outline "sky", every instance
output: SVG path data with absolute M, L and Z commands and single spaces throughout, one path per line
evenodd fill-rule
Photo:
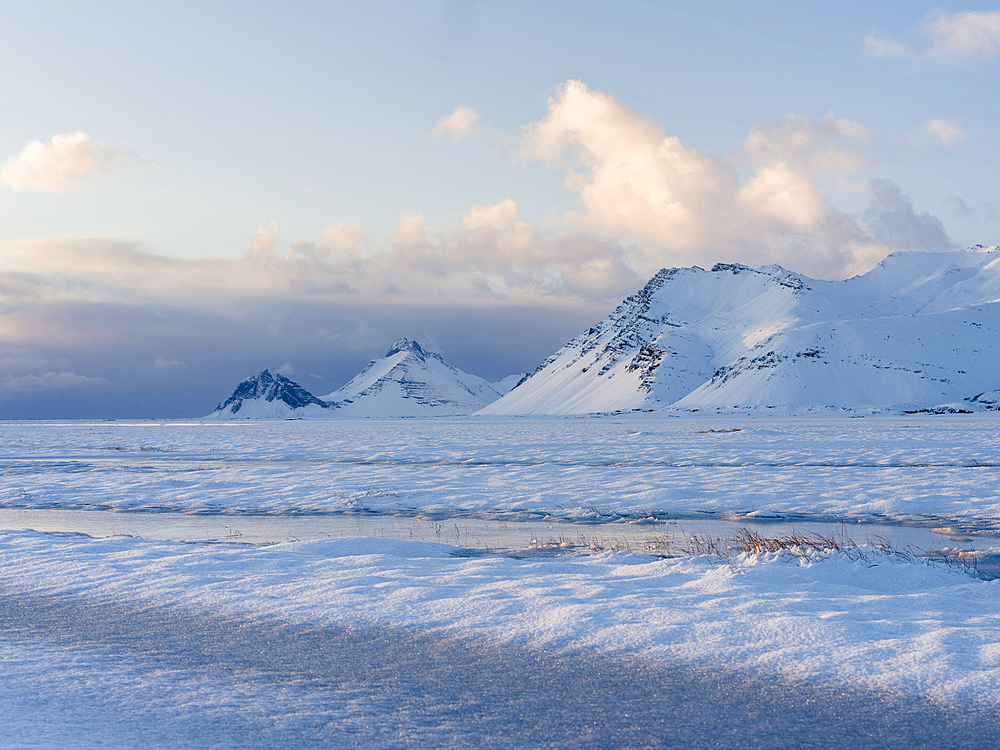
M 319 396 L 339 387 L 399 337 L 415 338 L 462 369 L 493 380 L 532 369 L 567 340 L 603 317 L 663 266 L 776 263 L 815 278 L 839 279 L 865 272 L 894 250 L 934 251 L 1000 243 L 1000 101 L 1000 6 L 878 1 L 860 9 L 825 3 L 484 2 L 92 3 L 0 1 L 0 418 L 119 418 L 199 416 L 210 412 L 240 380 L 265 368 L 282 371 Z

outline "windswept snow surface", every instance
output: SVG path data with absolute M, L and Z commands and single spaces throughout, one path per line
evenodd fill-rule
M 844 746 L 864 739 L 878 744 L 988 746 L 1000 732 L 1000 581 L 874 549 L 666 559 L 628 554 L 565 554 L 546 549 L 515 556 L 477 553 L 441 544 L 366 538 L 284 543 L 270 546 L 184 543 L 0 530 L 0 747 L 113 744 L 120 746 L 586 746 Z M 984 415 L 852 419 L 770 419 L 348 420 L 332 422 L 2 423 L 0 503 L 6 507 L 164 509 L 204 513 L 421 512 L 604 519 L 613 513 L 911 520 L 979 529 L 1000 526 L 1000 417 Z
M 515 389 L 479 412 L 485 415 L 559 415 L 664 409 L 673 412 L 759 413 L 890 412 L 937 408 L 975 410 L 997 407 L 974 396 L 998 388 L 1000 324 L 1000 249 L 979 247 L 947 253 L 908 252 L 892 254 L 866 275 L 842 281 L 818 281 L 775 266 L 752 268 L 738 264 L 718 264 L 708 271 L 697 267 L 663 269 L 641 290 L 624 301 L 609 317 L 567 343 Z
M 690 419 L 450 419 L 121 423 L 2 423 L 0 506 L 22 508 L 94 508 L 211 513 L 430 512 L 601 520 L 618 513 L 642 518 L 652 512 L 678 517 L 783 517 L 950 523 L 996 529 L 1000 523 L 1000 414 L 849 419 Z
M 838 746 L 866 735 L 865 723 L 897 719 L 907 731 L 880 739 L 911 746 L 932 740 L 972 747 L 995 738 L 1000 680 L 1000 583 L 876 553 L 744 556 L 726 564 L 712 558 L 662 559 L 626 554 L 521 558 L 492 555 L 467 557 L 444 545 L 369 539 L 348 539 L 269 546 L 200 545 L 3 531 L 0 535 L 0 650 L 5 659 L 0 681 L 0 720 L 7 737 L 36 738 L 88 706 L 115 705 L 125 725 L 139 717 L 174 732 L 159 743 L 194 741 L 184 732 L 207 731 L 201 744 L 267 746 L 287 727 L 303 742 L 373 742 L 365 732 L 391 718 L 397 735 L 378 738 L 381 745 L 424 746 L 474 739 L 476 725 L 507 700 L 517 707 L 506 728 L 493 726 L 496 746 L 541 745 L 531 733 L 565 697 L 559 676 L 577 679 L 566 663 L 594 669 L 571 688 L 574 713 L 591 712 L 573 731 L 583 746 L 764 746 L 789 739 L 782 722 L 820 734 L 813 746 Z M 482 643 L 484 679 L 510 659 L 518 674 L 504 673 L 498 696 L 480 696 L 477 682 L 446 668 L 451 659 L 464 660 L 461 642 Z M 703 720 L 681 710 L 706 674 L 715 676 L 715 690 L 688 711 L 720 714 L 728 735 L 698 736 Z M 595 719 L 636 710 L 635 691 L 645 696 L 646 708 L 627 725 L 647 729 L 644 735 L 603 735 Z M 210 733 L 228 730 L 230 712 L 236 729 L 261 721 L 269 732 L 222 743 Z M 393 654 L 396 680 L 368 681 L 378 657 L 372 648 Z M 769 691 L 783 695 L 784 715 L 768 728 L 754 722 L 774 698 Z M 808 725 L 823 713 L 809 704 L 849 707 L 833 726 Z M 975 717 L 974 741 L 935 718 Z M 673 711 L 696 735 L 676 739 L 677 729 L 660 728 Z M 608 694 L 600 658 L 621 657 Z M 422 638 L 452 645 L 440 654 L 419 645 Z M 452 705 L 421 705 L 419 695 L 440 695 Z M 422 674 L 414 694 L 395 695 L 415 674 Z M 556 681 L 541 685 L 534 670 L 551 671 Z M 573 734 L 551 742 L 563 747 Z

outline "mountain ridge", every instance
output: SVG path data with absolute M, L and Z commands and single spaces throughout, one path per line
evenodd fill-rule
M 819 281 L 774 265 L 753 268 L 737 263 L 719 263 L 707 271 L 699 267 L 663 269 L 636 293 L 626 298 L 607 318 L 569 341 L 506 395 L 478 412 L 483 415 L 557 415 L 658 410 L 676 414 L 702 411 L 792 413 L 823 411 L 903 411 L 962 401 L 1000 386 L 1000 359 L 990 345 L 1000 333 L 1000 253 L 996 247 L 977 247 L 944 253 L 909 252 L 890 255 L 869 273 L 842 281 Z
M 297 383 L 280 374 L 272 375 L 267 369 L 240 382 L 231 396 L 221 403 L 209 417 L 218 419 L 247 418 L 318 418 L 353 417 L 452 416 L 472 413 L 501 395 L 486 380 L 462 371 L 446 362 L 442 356 L 427 350 L 414 340 L 404 338 L 394 341 L 383 358 L 372 361 L 344 386 L 322 397 L 316 396 Z

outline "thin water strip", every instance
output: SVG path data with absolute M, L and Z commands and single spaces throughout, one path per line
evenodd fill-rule
M 918 554 L 946 551 L 1000 551 L 1000 534 L 967 535 L 957 528 L 865 523 L 844 523 L 827 520 L 750 519 L 643 519 L 602 523 L 530 518 L 520 519 L 454 515 L 355 513 L 237 515 L 191 514 L 172 512 L 0 508 L 0 529 L 79 533 L 100 537 L 122 534 L 146 539 L 192 542 L 232 542 L 261 544 L 349 537 L 374 537 L 439 542 L 476 550 L 516 551 L 544 547 L 584 550 L 628 549 L 634 551 L 652 551 L 683 543 L 694 537 L 727 537 L 744 528 L 768 537 L 796 535 L 844 540 L 856 544 L 886 544 Z

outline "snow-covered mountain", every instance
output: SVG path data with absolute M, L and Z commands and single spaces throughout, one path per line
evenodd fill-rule
M 500 395 L 505 395 L 524 379 L 525 375 L 524 373 L 520 373 L 507 376 L 498 381 L 495 381 L 490 384 L 493 389 Z
M 644 288 L 624 301 L 608 318 L 570 341 L 504 397 L 483 409 L 480 414 L 574 414 L 642 410 L 798 413 L 817 411 L 902 411 L 939 408 L 995 409 L 1000 402 L 1000 249 L 977 246 L 968 250 L 944 253 L 909 252 L 892 254 L 868 274 L 837 282 L 814 280 L 773 265 L 755 269 L 737 264 L 718 264 L 708 271 L 697 267 L 660 270 Z
M 328 416 L 329 406 L 297 383 L 277 372 L 274 376 L 266 368 L 259 375 L 249 377 L 239 383 L 231 396 L 219 404 L 216 409 L 209 417 L 226 419 L 235 418 L 283 418 Z
M 345 386 L 323 397 L 317 397 L 295 382 L 279 374 L 273 375 L 266 370 L 241 382 L 230 397 L 221 403 L 209 417 L 221 419 L 444 416 L 473 413 L 502 395 L 491 383 L 477 376 L 466 373 L 447 363 L 440 355 L 426 351 L 415 341 L 400 339 L 391 346 L 384 358 L 372 361 Z M 514 385 L 506 378 L 499 387 Z
M 455 415 L 472 413 L 498 398 L 500 394 L 488 381 L 460 370 L 446 362 L 440 355 L 424 350 L 418 342 L 403 338 L 397 341 L 390 347 L 384 358 L 372 361 L 356 376 L 344 386 L 322 398 L 338 416 L 370 417 Z

